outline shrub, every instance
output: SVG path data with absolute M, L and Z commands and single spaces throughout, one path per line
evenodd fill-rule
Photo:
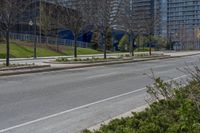
M 128 35 L 124 35 L 120 41 L 119 42 L 119 47 L 121 51 L 125 51 L 125 45 L 129 43 L 129 41 L 128 43 L 129 39 Z
M 148 102 L 154 101 L 145 111 L 137 113 L 133 113 L 131 117 L 124 118 L 111 121 L 108 125 L 103 125 L 99 130 L 95 131 L 90 131 L 86 130 L 82 133 L 200 133 L 200 81 L 200 70 L 198 66 L 194 66 L 195 69 L 185 69 L 187 73 L 190 73 L 193 80 L 188 81 L 188 85 L 184 86 L 180 86 L 180 84 L 173 82 L 165 82 L 159 78 L 156 78 L 153 74 L 152 79 L 156 82 L 152 86 L 148 86 L 148 92 L 151 97 Z

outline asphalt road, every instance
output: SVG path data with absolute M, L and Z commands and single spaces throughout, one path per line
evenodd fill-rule
M 164 80 L 184 78 L 185 74 L 176 69 L 185 67 L 185 63 L 189 64 L 197 62 L 200 57 L 198 54 L 198 56 L 194 56 L 172 59 L 142 62 L 109 66 L 101 67 L 72 70 L 60 71 L 47 73 L 31 74 L 7 77 L 0 77 L 0 133 L 75 133 L 113 117 L 146 104 L 145 99 L 147 95 L 144 87 L 147 85 L 152 83 L 151 79 L 144 74 L 150 74 L 152 68 L 156 75 L 161 77 Z

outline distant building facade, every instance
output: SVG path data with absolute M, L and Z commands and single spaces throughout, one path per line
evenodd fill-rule
M 154 35 L 158 35 L 163 37 L 167 37 L 167 4 L 166 0 L 130 0 L 130 4 L 132 4 L 134 15 L 136 23 L 138 26 L 140 31 L 138 31 L 144 33 L 142 34 L 147 34 L 150 32 Z
M 200 23 L 200 0 L 168 0 L 168 15 L 167 13 L 168 19 L 168 38 L 175 42 L 178 42 L 180 47 L 183 49 L 196 48 L 200 48 L 200 43 L 199 39 L 200 39 L 199 33 Z
M 138 30 L 140 30 L 144 33 L 148 34 L 149 31 L 145 29 L 148 21 L 152 27 L 153 26 L 150 31 L 154 34 L 152 35 L 157 35 L 167 39 L 174 43 L 178 44 L 180 49 L 193 49 L 200 48 L 200 0 L 130 0 L 130 4 L 133 4 L 133 7 L 135 20 L 140 26 Z M 153 21 L 155 22 L 150 22 Z
M 56 9 L 55 2 L 55 0 L 30 0 L 32 1 L 25 11 L 23 13 L 18 19 L 18 22 L 16 26 L 12 28 L 12 33 L 27 34 L 34 34 L 34 21 L 36 20 L 36 32 L 39 37 L 40 35 L 40 38 L 45 38 L 44 32 L 40 25 L 41 21 L 42 11 L 42 9 L 46 10 L 47 9 L 50 7 L 52 8 L 54 5 Z M 61 39 L 66 39 L 73 40 L 73 35 L 71 31 L 67 29 L 63 29 L 59 27 L 52 27 L 51 31 L 50 28 L 47 36 L 52 37 L 58 37 Z M 88 32 L 78 38 L 78 41 L 85 42 L 90 42 L 91 38 L 91 32 Z M 61 0 L 58 2 L 62 2 L 62 5 L 65 7 L 69 6 L 72 7 L 71 4 L 72 4 L 72 0 Z
M 148 33 L 166 38 L 172 42 L 177 44 L 180 49 L 200 48 L 200 0 L 129 0 L 130 5 L 131 5 L 134 12 L 133 16 L 135 20 L 136 24 L 138 24 L 138 31 L 143 34 L 150 34 Z M 19 18 L 19 25 L 15 27 L 14 31 L 27 34 L 32 34 L 33 30 L 33 26 L 29 26 L 29 22 L 34 20 L 35 5 L 31 4 L 29 9 L 22 15 L 22 18 Z M 112 4 L 113 8 L 113 17 L 118 11 L 123 12 L 123 0 L 113 0 Z M 116 18 L 116 22 L 113 24 L 112 28 L 118 30 L 124 30 L 120 22 Z M 42 2 L 50 3 L 55 0 L 38 0 L 36 9 L 37 11 L 36 15 L 39 16 L 40 12 L 38 9 L 39 5 L 39 2 L 44 1 Z M 70 5 L 73 0 L 60 0 L 63 1 L 63 5 Z M 32 1 L 35 2 L 35 0 Z M 117 17 L 120 18 L 120 16 Z

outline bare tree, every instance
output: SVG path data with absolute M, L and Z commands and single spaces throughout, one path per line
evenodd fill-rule
M 61 2 L 63 1 L 56 0 L 55 3 L 57 6 L 56 12 L 54 9 L 54 19 L 56 19 L 58 21 L 59 25 L 60 28 L 67 29 L 71 31 L 73 35 L 74 43 L 74 57 L 77 58 L 77 40 L 80 36 L 88 31 L 87 27 L 88 25 L 87 20 L 84 15 L 86 15 L 87 14 L 83 12 L 89 7 L 86 7 L 90 4 L 88 4 L 89 0 L 70 0 L 66 2 Z M 59 14 L 59 16 L 56 15 Z
M 109 30 L 112 29 L 116 22 L 117 18 L 119 14 L 121 1 L 117 0 L 93 0 L 94 4 L 93 5 L 93 9 L 97 10 L 94 13 L 92 17 L 93 19 L 93 24 L 95 27 L 95 28 L 99 29 L 99 31 L 102 37 L 103 46 L 104 56 L 105 60 L 107 57 L 107 48 L 108 44 L 105 42 L 109 42 L 105 40 Z
M 135 41 L 137 37 L 137 35 L 138 37 L 141 31 L 141 27 L 139 22 L 137 21 L 138 17 L 136 14 L 133 3 L 134 0 L 124 0 L 122 6 L 123 6 L 122 15 L 121 14 L 120 18 L 121 16 L 120 21 L 121 22 L 125 31 L 129 34 L 130 42 L 129 47 L 129 51 L 132 56 L 134 56 L 134 47 Z
M 159 26 L 159 16 L 160 14 L 156 10 L 152 12 L 152 11 L 146 8 L 139 8 L 134 5 L 135 1 L 136 0 L 124 0 L 124 9 L 122 17 L 122 21 L 124 25 L 125 31 L 126 29 L 128 33 L 129 32 L 131 40 L 131 51 L 133 50 L 134 42 L 137 36 L 141 35 L 150 37 L 149 38 L 149 53 L 151 56 L 152 52 L 151 52 L 152 50 L 152 35 L 153 37 L 156 30 L 156 27 Z
M 152 55 L 152 42 L 155 31 L 155 27 L 156 23 L 157 20 L 153 17 L 149 19 L 144 19 L 146 18 L 143 19 L 144 29 L 144 35 L 145 33 L 148 37 L 149 41 L 149 55 Z
M 156 10 L 158 10 L 159 9 L 155 9 L 155 10 L 151 15 L 149 18 L 146 18 L 144 14 L 142 21 L 143 19 L 144 29 L 144 34 L 146 34 L 149 38 L 149 55 L 152 55 L 152 45 L 154 36 L 157 34 L 157 30 L 159 30 L 160 22 L 160 12 Z
M 17 24 L 18 18 L 20 18 L 21 13 L 23 13 L 23 12 L 30 3 L 31 2 L 27 0 L 25 3 L 24 0 L 0 0 L 0 6 L 1 4 L 0 11 L 0 31 L 2 32 L 5 37 L 6 41 L 6 66 L 9 66 L 10 61 L 10 32 L 13 27 Z
M 46 39 L 49 33 L 52 29 L 53 26 L 52 25 L 53 22 L 51 16 L 49 15 L 53 12 L 50 12 L 53 10 L 49 10 L 52 8 L 48 8 L 50 7 L 45 3 L 41 3 L 40 10 L 40 17 L 37 17 L 40 19 L 40 23 L 37 24 L 40 25 L 42 33 L 43 33 Z M 46 40 L 46 46 L 48 43 L 47 38 Z

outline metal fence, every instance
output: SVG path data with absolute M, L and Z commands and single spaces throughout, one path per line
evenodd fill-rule
M 37 43 L 44 43 L 54 45 L 58 45 L 73 46 L 74 44 L 74 40 L 64 39 L 63 39 L 52 37 L 37 36 L 39 35 L 36 36 Z M 15 33 L 11 33 L 10 35 L 10 39 L 14 40 L 27 41 L 33 41 L 35 40 L 35 36 L 31 34 L 23 34 Z M 77 42 L 77 47 L 86 48 L 92 47 L 91 46 L 91 44 L 86 42 L 78 41 Z

